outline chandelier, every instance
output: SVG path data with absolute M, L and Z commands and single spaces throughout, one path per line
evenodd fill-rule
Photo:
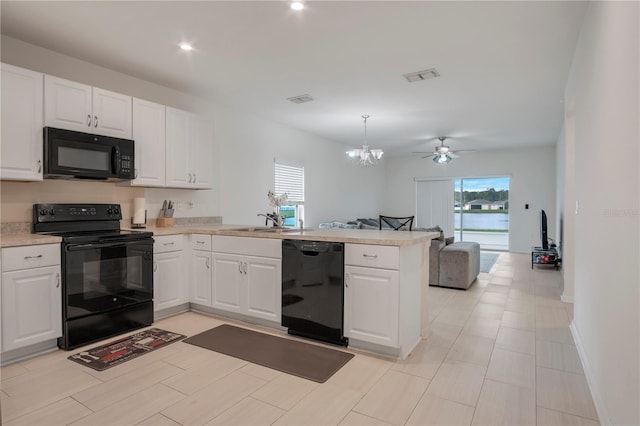
M 379 149 L 370 149 L 367 140 L 367 125 L 366 127 L 367 120 L 371 115 L 361 115 L 364 120 L 364 133 L 365 135 L 363 147 L 360 149 L 353 149 L 346 152 L 349 158 L 355 161 L 358 161 L 360 165 L 365 166 L 371 166 L 376 164 L 381 158 L 383 154 L 383 150 Z

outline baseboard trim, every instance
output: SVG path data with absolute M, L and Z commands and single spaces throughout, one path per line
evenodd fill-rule
M 574 296 L 570 296 L 566 295 L 563 291 L 563 293 L 561 296 L 561 301 L 567 303 L 574 303 Z
M 614 424 L 611 421 L 603 399 L 597 388 L 594 374 L 585 351 L 583 343 L 579 333 L 575 325 L 575 321 L 571 321 L 570 330 L 577 348 L 578 354 L 582 364 L 585 375 L 598 416 L 600 424 L 605 426 Z

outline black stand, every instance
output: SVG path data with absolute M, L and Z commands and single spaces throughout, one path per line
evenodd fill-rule
M 532 270 L 534 265 L 553 265 L 557 271 L 561 260 L 558 254 L 557 250 L 555 246 L 552 246 L 547 249 L 543 249 L 542 247 L 533 247 L 531 254 L 531 264 Z

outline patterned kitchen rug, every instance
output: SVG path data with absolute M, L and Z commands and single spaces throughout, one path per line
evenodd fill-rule
M 317 382 L 323 383 L 347 363 L 354 355 L 349 353 L 311 344 L 224 324 L 188 338 L 184 342 L 221 353 L 266 367 Z
M 121 339 L 69 356 L 68 359 L 98 371 L 102 371 L 120 364 L 137 357 L 185 338 L 186 336 L 156 328 L 152 328 Z

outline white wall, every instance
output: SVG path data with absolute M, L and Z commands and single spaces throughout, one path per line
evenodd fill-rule
M 229 223 L 264 223 L 264 218 L 257 218 L 257 213 L 271 212 L 266 193 L 274 187 L 274 157 L 282 161 L 303 166 L 305 170 L 305 226 L 315 227 L 321 222 L 336 220 L 347 221 L 360 217 L 378 214 L 379 201 L 382 197 L 384 167 L 363 168 L 347 161 L 344 145 L 329 143 L 325 140 L 268 120 L 250 115 L 246 116 L 227 110 L 218 117 L 216 138 L 223 142 L 220 146 L 220 155 L 224 160 L 221 164 L 222 212 L 225 221 Z
M 556 220 L 556 228 L 558 232 L 560 254 L 562 259 L 562 266 L 560 270 L 563 277 L 563 291 L 561 299 L 565 302 L 573 303 L 575 291 L 575 202 L 575 105 L 565 104 L 565 120 L 563 128 L 556 145 L 556 207 L 557 211 Z
M 418 157 L 404 157 L 388 158 L 385 166 L 386 176 L 384 208 L 385 214 L 402 216 L 414 214 L 416 210 L 415 189 L 414 178 L 507 176 L 511 177 L 510 198 L 510 231 L 509 240 L 510 250 L 516 252 L 530 252 L 531 246 L 540 245 L 539 210 L 544 208 L 549 218 L 555 218 L 555 187 L 556 183 L 555 172 L 555 146 L 489 151 L 481 151 L 467 154 L 445 165 L 437 165 L 430 159 L 422 159 Z M 550 219 L 548 231 L 550 237 L 556 240 L 556 230 L 554 221 Z M 529 204 L 529 209 L 525 210 L 525 204 Z
M 572 329 L 582 359 L 602 424 L 640 425 L 640 274 L 639 175 L 638 168 L 640 152 L 639 105 L 639 2 L 592 2 L 589 8 L 574 57 L 565 95 L 567 104 L 575 107 L 575 196 L 578 203 L 578 213 L 575 217 L 575 305 Z
M 250 224 L 263 223 L 256 213 L 271 211 L 267 199 L 267 191 L 273 188 L 273 157 L 282 158 L 305 166 L 306 203 L 305 208 L 305 226 L 314 227 L 320 222 L 334 220 L 346 221 L 362 216 L 377 215 L 382 194 L 380 189 L 384 178 L 384 167 L 365 169 L 347 162 L 345 152 L 347 147 L 259 117 L 252 114 L 230 109 L 218 103 L 202 99 L 101 67 L 2 35 L 1 57 L 3 62 L 144 99 L 206 115 L 214 122 L 214 177 L 212 190 L 144 189 L 149 217 L 156 217 L 163 200 L 172 198 L 185 208 L 176 212 L 176 217 L 217 216 L 222 214 L 225 223 Z M 30 221 L 29 203 L 41 202 L 41 194 L 48 183 L 29 183 L 29 196 L 13 200 L 21 185 L 2 183 L 6 190 L 2 202 L 14 206 L 6 211 L 11 221 Z M 79 185 L 75 182 L 64 182 L 53 186 L 54 192 L 48 192 L 47 202 L 54 199 L 58 191 L 62 194 L 76 189 L 85 200 L 96 202 L 96 188 L 109 183 Z M 116 192 L 125 212 L 129 207 L 126 201 L 140 195 L 139 190 L 114 190 L 103 187 L 106 193 Z M 193 208 L 187 208 L 192 202 Z

